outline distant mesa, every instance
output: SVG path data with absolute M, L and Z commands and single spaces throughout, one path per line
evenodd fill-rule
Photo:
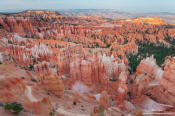
M 50 14 L 61 15 L 59 12 L 53 11 L 39 10 L 27 10 L 22 13 L 35 14 Z
M 11 13 L 5 12 L 7 13 L 0 13 L 0 15 L 24 15 L 22 14 L 29 15 L 61 15 L 59 12 L 55 11 L 39 10 L 26 10 L 26 11 Z
M 138 23 L 152 24 L 155 25 L 167 25 L 167 23 L 160 18 L 158 17 L 139 17 L 139 18 L 124 20 L 120 20 L 120 22 L 125 22 Z

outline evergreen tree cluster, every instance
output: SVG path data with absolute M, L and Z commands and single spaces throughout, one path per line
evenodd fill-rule
M 136 54 L 129 54 L 127 55 L 129 62 L 130 69 L 130 73 L 132 73 L 136 72 L 137 67 L 144 58 L 149 57 L 153 55 L 156 60 L 156 62 L 160 67 L 164 62 L 166 57 L 169 56 L 175 56 L 175 47 L 173 46 L 169 47 L 169 48 L 165 46 L 162 44 L 157 45 L 154 43 L 147 42 L 141 43 L 142 42 L 137 42 L 138 48 L 139 46 L 138 51 L 138 53 Z

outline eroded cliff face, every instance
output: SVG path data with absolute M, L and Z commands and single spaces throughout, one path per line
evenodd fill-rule
M 137 68 L 137 70 L 135 74 L 134 76 L 133 74 L 134 85 L 133 84 L 134 88 L 133 86 L 134 97 L 138 97 L 138 98 L 142 96 L 143 95 L 145 95 L 148 91 L 147 89 L 153 88 L 161 85 L 160 84 L 160 83 L 162 79 L 164 71 L 156 64 L 156 60 L 155 60 L 152 55 L 151 57 L 149 57 L 141 61 L 141 62 Z
M 164 72 L 162 73 L 161 77 L 162 77 L 160 81 L 160 86 L 156 88 L 154 88 L 151 92 L 152 96 L 158 101 L 162 103 L 166 103 L 170 104 L 174 106 L 175 105 L 174 100 L 175 96 L 174 95 L 174 87 L 173 85 L 174 81 L 173 82 L 174 76 L 174 64 L 175 66 L 174 60 L 175 62 L 174 57 L 167 57 L 164 64 L 163 65 Z
M 46 77 L 48 76 L 42 76 L 38 78 L 38 82 L 39 86 L 44 88 L 46 90 L 54 94 L 59 97 L 62 97 L 64 94 L 64 88 L 65 90 L 64 86 L 63 81 L 62 83 L 61 77 L 52 76 Z
M 47 11 L 28 11 L 20 13 L 0 17 L 0 63 L 0 77 L 2 74 L 1 87 L 5 89 L 1 91 L 0 90 L 1 102 L 12 102 L 16 101 L 23 104 L 27 111 L 33 110 L 37 114 L 48 113 L 55 104 L 60 105 L 56 112 L 70 116 L 71 112 L 75 115 L 84 114 L 90 115 L 91 112 L 94 115 L 102 113 L 99 109 L 101 106 L 105 108 L 103 113 L 107 115 L 114 116 L 125 114 L 139 114 L 157 112 L 174 111 L 174 85 L 173 81 L 174 75 L 175 60 L 171 57 L 167 57 L 162 67 L 157 66 L 154 56 L 148 57 L 142 60 L 137 68 L 136 72 L 132 74 L 129 73 L 130 66 L 129 65 L 128 55 L 133 54 L 137 54 L 139 49 L 138 42 L 142 43 L 147 42 L 154 43 L 157 45 L 162 44 L 166 47 L 170 47 L 174 45 L 169 41 L 174 41 L 174 29 L 172 26 L 168 25 L 160 19 L 150 19 L 140 18 L 131 22 L 125 21 L 107 21 L 99 17 L 68 17 L 62 16 L 55 12 Z M 87 110 L 81 110 L 83 105 Z M 40 112 L 41 109 L 45 112 Z M 8 68 L 11 70 L 4 70 Z
M 23 79 L 15 78 L 5 78 L 1 80 L 1 102 L 11 102 L 20 101 L 18 100 L 22 101 L 22 98 L 26 98 L 26 96 L 24 96 L 25 90 L 25 85 L 23 81 L 21 80 Z
M 133 97 L 133 102 L 137 107 L 137 105 L 140 106 L 142 111 L 149 112 L 154 110 L 154 112 L 159 111 L 167 111 L 172 110 L 172 109 L 174 106 L 174 100 L 175 96 L 173 94 L 173 85 L 170 85 L 174 82 L 168 80 L 173 80 L 173 76 L 170 76 L 171 74 L 173 75 L 173 72 L 174 58 L 168 57 L 167 58 L 161 68 L 156 63 L 155 59 L 153 57 L 149 57 L 142 61 L 141 62 L 137 69 L 137 71 L 133 77 L 134 82 L 131 88 L 132 93 L 134 93 L 130 96 Z

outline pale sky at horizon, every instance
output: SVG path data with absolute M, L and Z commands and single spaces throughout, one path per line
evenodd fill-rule
M 10 11 L 21 10 L 29 10 L 27 9 L 35 10 L 49 10 L 68 9 L 115 9 L 121 11 L 135 13 L 147 13 L 162 12 L 166 12 L 175 13 L 175 0 L 0 0 L 0 12 Z

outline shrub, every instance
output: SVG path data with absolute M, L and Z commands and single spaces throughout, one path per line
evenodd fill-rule
M 53 112 L 49 112 L 49 115 L 52 116 L 53 116 Z
M 96 47 L 99 48 L 100 47 L 98 43 L 96 43 Z
M 34 67 L 31 63 L 28 67 L 29 69 L 29 71 L 34 71 Z
M 75 100 L 73 103 L 73 105 L 76 105 L 77 104 Z
M 21 104 L 17 104 L 13 106 L 14 113 L 17 114 L 23 110 L 23 108 Z
M 99 116 L 105 116 L 105 114 L 104 113 L 100 113 Z
M 111 45 L 112 44 L 108 44 L 107 43 L 106 48 L 109 48 Z
M 18 103 L 14 102 L 15 103 L 8 103 L 4 105 L 4 109 L 7 110 L 13 110 L 11 111 L 15 114 L 19 114 L 23 109 L 22 105 Z
M 105 116 L 104 111 L 105 110 L 103 106 L 101 104 L 99 108 L 100 111 L 99 116 Z
M 36 79 L 32 78 L 31 81 L 36 83 L 38 81 Z
M 101 104 L 99 108 L 100 112 L 104 112 L 104 108 Z
M 6 104 L 5 106 L 4 104 L 4 109 L 7 110 L 9 110 L 13 108 L 12 104 Z
M 116 82 L 117 80 L 118 79 L 114 77 L 109 79 L 109 80 L 113 82 Z

